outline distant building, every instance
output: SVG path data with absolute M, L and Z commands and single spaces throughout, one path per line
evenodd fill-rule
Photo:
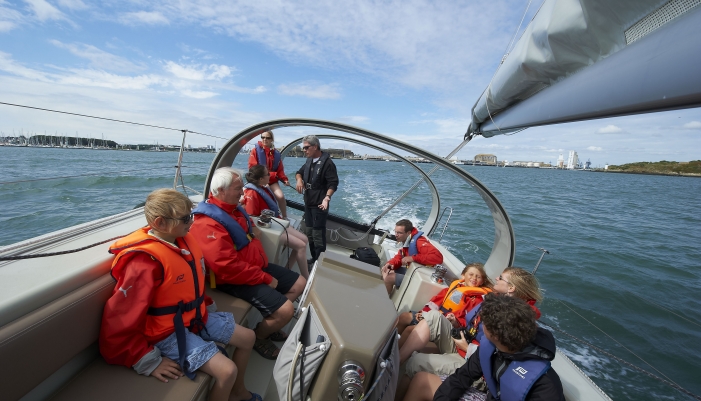
M 490 154 L 479 154 L 474 157 L 474 163 L 491 164 L 496 165 L 497 163 L 497 159 L 496 155 Z
M 557 168 L 561 169 L 564 168 L 564 159 L 563 154 L 560 154 L 558 158 L 557 164 Z
M 567 169 L 576 169 L 579 163 L 577 152 L 573 151 L 572 149 L 569 153 L 568 161 L 567 165 Z

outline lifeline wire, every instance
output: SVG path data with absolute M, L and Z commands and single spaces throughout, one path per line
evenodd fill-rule
M 82 114 L 49 109 L 30 106 L 15 104 L 4 102 L 0 102 L 0 104 L 5 105 L 23 108 L 45 111 L 57 113 L 77 116 L 103 120 L 123 123 L 154 128 L 177 131 L 181 132 L 185 131 L 191 133 L 226 140 L 230 139 L 227 138 L 211 135 L 188 130 L 159 126 L 122 120 L 108 118 L 89 115 Z
M 701 397 L 691 392 L 671 381 L 662 378 L 637 366 L 602 349 L 584 340 L 555 327 L 551 324 L 545 323 L 541 320 L 545 318 L 541 318 L 538 322 L 539 325 L 544 326 L 567 336 L 600 352 L 625 365 L 633 369 L 674 388 L 681 392 L 686 394 L 695 399 L 701 401 Z

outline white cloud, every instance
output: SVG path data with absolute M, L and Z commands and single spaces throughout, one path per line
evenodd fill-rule
M 683 125 L 683 128 L 692 130 L 701 129 L 701 122 L 697 121 L 692 121 Z
M 505 2 L 478 0 L 467 2 L 435 2 L 428 0 L 409 0 L 401 2 L 368 2 L 361 0 L 342 2 L 331 0 L 301 0 L 297 2 L 232 2 L 225 0 L 198 0 L 187 2 L 159 0 L 148 6 L 171 21 L 182 20 L 226 33 L 235 38 L 260 44 L 278 55 L 297 63 L 363 72 L 411 87 L 461 91 L 467 85 L 475 85 L 483 90 L 485 70 L 491 70 L 495 60 L 499 60 L 513 31 L 504 26 L 514 27 L 521 16 L 522 9 Z
M 111 73 L 101 69 L 89 68 L 62 68 L 54 66 L 51 72 L 43 71 L 26 67 L 12 59 L 11 55 L 0 51 L 0 71 L 31 80 L 80 87 L 88 87 L 109 88 L 117 90 L 160 90 L 164 89 L 177 91 L 186 97 L 200 99 L 212 98 L 221 94 L 212 90 L 213 85 L 215 90 L 254 94 L 264 93 L 267 89 L 263 86 L 252 88 L 246 88 L 220 82 L 221 78 L 230 75 L 233 68 L 214 64 L 206 66 L 197 65 L 183 66 L 171 61 L 165 62 L 166 69 L 171 71 L 174 76 L 157 74 L 147 74 L 131 75 Z M 91 46 L 83 45 L 67 45 L 54 40 L 56 46 L 68 49 L 77 54 L 91 60 L 103 56 L 107 59 L 114 58 L 113 62 L 117 63 L 121 59 Z
M 20 12 L 5 6 L 6 3 L 2 0 L 0 0 L 0 33 L 4 32 L 8 32 L 15 28 L 23 22 L 23 18 Z
M 119 21 L 127 25 L 136 25 L 140 23 L 148 25 L 167 25 L 170 23 L 169 19 L 160 12 L 155 11 L 151 12 L 143 11 L 136 12 L 131 12 L 120 14 Z
M 320 99 L 337 99 L 341 97 L 339 89 L 336 84 L 320 84 L 312 82 L 308 82 L 306 83 L 302 83 L 282 84 L 278 86 L 278 92 L 283 95 L 292 96 L 299 96 Z
M 25 0 L 26 3 L 28 3 L 35 15 L 40 21 L 53 20 L 67 20 L 66 16 L 59 10 L 45 0 Z
M 63 7 L 73 10 L 83 10 L 88 8 L 88 6 L 81 0 L 58 0 L 58 4 L 62 6 Z
M 363 116 L 345 116 L 340 118 L 342 120 L 352 124 L 360 124 L 365 123 L 369 121 L 369 117 Z
M 590 146 L 586 148 L 588 149 L 586 150 L 595 151 L 602 151 L 603 149 L 602 147 Z
M 211 64 L 207 65 L 194 64 L 190 65 L 183 65 L 170 61 L 166 61 L 164 69 L 179 78 L 196 81 L 212 80 L 219 81 L 231 75 L 235 68 L 224 65 Z
M 605 127 L 601 128 L 597 130 L 597 133 L 603 134 L 614 133 L 618 133 L 623 131 L 621 128 L 615 125 L 608 125 Z
M 171 83 L 164 78 L 157 75 L 150 75 L 128 76 L 108 73 L 104 71 L 84 69 L 70 70 L 68 74 L 55 77 L 55 82 L 61 84 L 68 85 L 98 87 L 116 89 L 144 90 L 155 86 L 166 87 Z
M 197 99 L 205 99 L 213 97 L 218 95 L 218 94 L 214 92 L 204 91 L 193 91 L 188 89 L 183 91 L 182 90 L 182 94 L 188 97 L 194 98 Z
M 23 66 L 19 64 L 13 60 L 10 54 L 0 51 L 0 71 L 4 71 L 11 74 L 33 80 L 46 82 L 50 81 L 46 74 Z
M 126 59 L 104 51 L 94 46 L 81 43 L 75 43 L 71 44 L 63 43 L 57 40 L 50 40 L 50 43 L 60 48 L 65 49 L 76 56 L 89 60 L 93 66 L 102 69 L 124 71 L 143 70 L 144 67 L 133 63 Z

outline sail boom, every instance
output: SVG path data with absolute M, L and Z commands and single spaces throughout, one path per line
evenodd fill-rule
M 528 85 L 523 85 L 524 90 L 506 97 L 498 93 L 500 83 L 511 82 L 523 72 L 523 68 L 508 77 L 498 77 L 496 88 L 491 87 L 486 90 L 473 109 L 472 130 L 488 137 L 511 132 L 527 127 L 695 107 L 701 107 L 701 75 L 698 67 L 701 63 L 701 29 L 701 7 L 696 7 L 682 16 L 602 59 L 548 85 L 537 86 L 540 78 L 530 80 Z M 531 77 L 538 72 L 530 70 Z M 526 95 L 528 91 L 536 93 L 530 96 Z M 498 107 L 500 101 L 504 106 Z

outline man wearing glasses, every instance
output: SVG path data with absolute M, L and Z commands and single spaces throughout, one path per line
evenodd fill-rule
M 405 266 L 413 262 L 428 266 L 432 266 L 443 263 L 443 257 L 439 250 L 434 247 L 422 232 L 415 228 L 410 220 L 402 219 L 397 222 L 395 226 L 395 235 L 397 243 L 402 244 L 402 247 L 395 256 L 384 265 L 381 270 L 388 293 L 391 294 L 393 286 L 399 287 L 407 270 Z
M 253 348 L 263 357 L 269 359 L 276 359 L 280 351 L 272 341 L 284 341 L 288 335 L 281 330 L 293 317 L 294 309 L 292 302 L 302 293 L 307 281 L 297 273 L 286 268 L 269 262 L 260 240 L 256 238 L 257 229 L 239 202 L 243 192 L 243 172 L 227 167 L 223 167 L 215 170 L 210 183 L 210 194 L 207 200 L 198 204 L 194 211 L 196 217 L 190 231 L 197 240 L 204 254 L 206 263 L 214 275 L 217 289 L 235 297 L 245 300 L 257 308 L 263 317 L 263 321 L 258 324 L 254 330 L 256 338 Z
M 306 163 L 302 166 L 296 174 L 296 190 L 300 193 L 304 193 L 305 211 L 305 233 L 309 240 L 310 250 L 312 257 L 311 263 L 315 263 L 321 252 L 326 251 L 326 223 L 331 197 L 337 189 L 339 180 L 336 167 L 328 153 L 321 151 L 319 141 L 316 136 L 310 135 L 303 138 L 303 150 L 307 159 Z

